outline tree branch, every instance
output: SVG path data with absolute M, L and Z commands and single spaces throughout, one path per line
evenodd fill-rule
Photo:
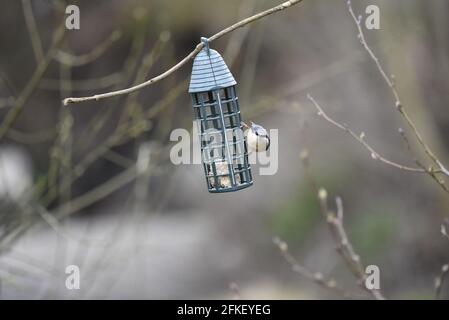
M 94 61 L 99 58 L 102 54 L 108 50 L 112 44 L 120 39 L 122 35 L 122 30 L 114 30 L 109 36 L 109 37 L 97 46 L 91 51 L 87 53 L 80 55 L 74 55 L 65 51 L 59 50 L 55 56 L 55 60 L 59 62 L 73 67 L 82 66 L 90 63 Z
M 374 289 L 368 289 L 365 284 L 366 277 L 365 269 L 358 254 L 357 255 L 346 233 L 343 222 L 343 213 L 344 213 L 342 201 L 338 196 L 336 199 L 337 212 L 336 213 L 328 207 L 327 199 L 328 199 L 327 191 L 323 188 L 319 188 L 314 176 L 310 172 L 308 151 L 306 149 L 301 152 L 300 157 L 306 173 L 308 181 L 317 196 L 322 214 L 328 225 L 333 239 L 336 243 L 336 249 L 350 271 L 357 279 L 360 287 L 370 294 L 377 300 L 383 300 L 385 299 L 380 290 Z
M 441 234 L 446 238 L 449 240 L 449 235 L 446 228 L 445 224 L 442 224 L 441 227 Z M 449 227 L 449 223 L 447 222 L 446 223 Z
M 22 0 L 22 6 L 26 24 L 31 40 L 31 42 L 36 61 L 38 64 L 44 58 L 44 54 L 41 41 L 38 30 L 36 24 L 30 0 Z
M 446 264 L 442 266 L 441 269 L 439 276 L 435 279 L 435 298 L 436 300 L 440 299 L 442 289 L 446 279 L 449 272 L 449 264 Z
M 420 173 L 427 173 L 426 169 L 406 166 L 397 163 L 393 161 L 389 160 L 382 156 L 376 151 L 374 150 L 372 146 L 365 141 L 365 135 L 363 132 L 359 135 L 356 134 L 350 129 L 346 126 L 336 121 L 329 117 L 311 95 L 307 95 L 307 97 L 312 103 L 318 111 L 318 115 L 322 117 L 327 121 L 338 128 L 346 132 L 367 149 L 371 153 L 371 157 L 375 160 L 378 160 L 388 165 L 392 166 L 401 170 Z
M 430 159 L 434 162 L 444 175 L 449 176 L 449 170 L 445 168 L 439 159 L 435 155 L 427 144 L 422 137 L 415 124 L 406 111 L 401 101 L 393 80 L 387 75 L 382 65 L 379 60 L 370 47 L 367 42 L 361 25 L 361 16 L 357 18 L 353 10 L 352 5 L 350 0 L 347 1 L 349 12 L 356 25 L 358 32 L 358 37 L 362 45 L 368 53 L 371 58 L 375 63 L 378 70 L 390 89 L 394 97 L 395 101 L 395 106 L 397 110 L 402 116 L 405 120 L 408 125 L 411 129 L 415 137 L 423 149 Z
M 54 34 L 53 41 L 51 47 L 46 54 L 43 60 L 40 61 L 30 80 L 16 99 L 14 107 L 7 113 L 3 121 L 0 125 L 0 140 L 4 137 L 18 116 L 19 116 L 35 89 L 38 85 L 43 75 L 47 69 L 54 56 L 55 52 L 62 41 L 65 33 L 65 25 L 61 24 Z
M 335 241 L 336 241 L 337 245 L 336 249 L 341 256 L 348 267 L 353 274 L 358 280 L 360 286 L 369 293 L 377 300 L 383 300 L 385 299 L 380 290 L 367 288 L 365 284 L 366 276 L 365 269 L 359 256 L 354 250 L 352 245 L 347 236 L 343 223 L 343 207 L 341 199 L 337 197 L 336 199 L 337 213 L 335 213 L 328 207 L 327 200 L 327 191 L 321 188 L 318 192 L 318 198 L 322 212 L 326 216 L 326 220 L 330 228 Z
M 281 239 L 277 237 L 273 238 L 273 242 L 279 249 L 282 255 L 287 262 L 291 266 L 292 271 L 296 273 L 302 277 L 316 283 L 320 286 L 324 288 L 329 290 L 334 291 L 346 297 L 350 297 L 351 295 L 341 288 L 340 288 L 335 280 L 331 278 L 330 279 L 326 279 L 321 272 L 313 272 L 301 265 L 299 263 L 293 256 L 289 251 L 287 243 Z
M 139 90 L 164 79 L 185 65 L 199 53 L 203 47 L 203 43 L 199 43 L 194 50 L 178 63 L 163 73 L 144 82 L 129 88 L 86 97 L 77 97 L 79 98 L 72 97 L 62 100 L 64 105 L 95 100 L 98 101 L 102 99 L 128 94 Z M 279 5 L 240 21 L 226 28 L 210 37 L 208 42 L 212 42 L 237 29 L 270 15 L 288 8 L 303 1 L 301 0 L 289 0 Z

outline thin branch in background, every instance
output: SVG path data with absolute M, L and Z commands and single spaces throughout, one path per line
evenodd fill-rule
M 103 156 L 103 158 L 118 166 L 119 166 L 125 169 L 133 165 L 135 161 L 134 160 L 123 155 L 115 151 L 111 150 L 108 150 Z
M 352 245 L 346 233 L 343 222 L 343 217 L 344 213 L 342 200 L 338 197 L 336 199 L 337 214 L 328 207 L 327 192 L 324 188 L 319 188 L 314 176 L 311 174 L 309 164 L 309 155 L 307 150 L 303 150 L 300 155 L 308 180 L 313 190 L 317 195 L 322 215 L 325 219 L 328 225 L 335 243 L 337 244 L 336 249 L 351 272 L 357 279 L 360 287 L 372 295 L 375 300 L 383 300 L 385 299 L 380 290 L 374 289 L 368 289 L 365 284 L 366 277 L 365 269 L 358 254 L 354 250 Z
M 133 137 L 130 133 L 141 127 L 140 123 L 134 125 L 124 122 L 120 127 L 119 125 L 113 135 L 108 138 L 106 142 L 100 145 L 93 151 L 89 153 L 75 165 L 70 175 L 70 179 L 61 182 L 60 190 L 64 190 L 69 187 L 72 183 L 83 175 L 91 164 L 104 155 L 113 147 L 124 143 L 128 141 Z M 169 105 L 172 105 L 173 101 L 178 97 L 180 93 L 184 90 L 187 80 L 185 80 L 176 87 L 172 89 L 170 93 L 166 95 L 164 99 L 160 101 L 145 113 L 145 117 L 140 120 L 142 121 L 150 121 Z M 55 197 L 47 195 L 43 201 L 44 205 L 50 203 Z
M 423 165 L 419 159 L 417 159 L 414 153 L 410 142 L 405 132 L 402 128 L 399 128 L 398 131 L 401 137 L 406 145 L 407 149 L 409 153 L 413 158 L 415 163 L 421 168 L 425 170 L 426 170 L 425 166 Z
M 133 37 L 130 49 L 121 67 L 122 79 L 120 83 L 113 86 L 113 90 L 118 90 L 120 87 L 125 85 L 132 80 L 134 74 L 139 65 L 141 56 L 145 46 L 145 32 L 138 32 Z M 114 110 L 119 106 L 120 101 L 118 98 L 113 105 L 103 105 L 98 108 L 99 109 L 96 115 L 92 117 L 82 132 L 78 134 L 77 140 L 84 143 L 78 143 L 76 147 L 81 152 L 86 151 L 89 144 L 84 142 L 91 136 L 99 135 L 98 134 L 110 120 Z
M 350 129 L 347 126 L 340 123 L 331 118 L 326 114 L 322 108 L 310 94 L 308 94 L 307 97 L 312 103 L 318 111 L 318 115 L 322 117 L 327 121 L 333 125 L 346 132 L 365 147 L 369 151 L 371 152 L 371 159 L 377 160 L 401 170 L 410 172 L 423 173 L 427 174 L 447 193 L 449 193 L 449 190 L 444 181 L 437 176 L 437 174 L 446 174 L 440 169 L 435 169 L 431 167 L 425 168 L 418 160 L 414 160 L 420 168 L 405 166 L 390 160 L 382 156 L 376 151 L 374 150 L 372 146 L 367 143 L 365 139 L 365 133 L 363 132 L 359 135 L 356 134 Z M 408 148 L 411 149 L 408 139 L 403 130 L 400 130 L 401 135 L 406 142 Z
M 372 159 L 381 161 L 386 164 L 405 171 L 421 173 L 426 173 L 426 169 L 411 167 L 399 164 L 393 161 L 387 159 L 378 153 L 371 145 L 366 142 L 365 137 L 365 133 L 363 132 L 359 135 L 356 134 L 350 129 L 346 126 L 334 120 L 327 115 L 322 108 L 311 95 L 307 95 L 307 98 L 311 101 L 318 111 L 318 115 L 322 117 L 327 121 L 338 128 L 346 132 L 367 149 L 370 153 Z
M 58 192 L 58 187 L 63 180 L 62 176 L 70 175 L 71 171 L 72 153 L 72 148 L 71 148 L 73 140 L 72 136 L 73 118 L 70 111 L 63 107 L 60 111 L 60 116 L 57 136 L 52 147 L 50 149 L 50 161 L 47 176 L 47 185 L 48 193 L 55 196 Z M 64 65 L 60 65 L 62 77 L 70 77 L 70 66 Z M 65 87 L 61 82 L 61 93 L 68 91 L 70 91 L 70 87 Z M 71 192 L 70 188 L 67 188 L 64 193 L 65 197 L 69 199 L 71 197 L 68 196 Z M 65 72 L 69 75 L 64 76 Z
M 87 207 L 92 204 L 104 198 L 110 194 L 118 190 L 135 179 L 139 175 L 139 171 L 137 170 L 136 166 L 133 166 L 123 171 L 99 186 L 94 188 L 91 190 L 78 197 L 73 199 L 70 203 L 63 204 L 55 209 L 54 212 L 57 212 L 53 215 L 59 219 L 64 218 Z
M 22 6 L 26 24 L 30 37 L 33 50 L 35 57 L 37 63 L 44 59 L 44 53 L 41 41 L 32 8 L 31 1 L 29 0 L 22 0 Z
M 47 52 L 44 58 L 40 61 L 31 78 L 16 99 L 16 102 L 12 109 L 9 110 L 0 126 L 0 140 L 4 138 L 10 128 L 22 111 L 35 89 L 38 85 L 44 73 L 47 69 L 50 63 L 53 59 L 55 53 L 58 47 L 62 41 L 64 37 L 66 29 L 64 24 L 61 24 L 55 32 L 53 37 L 53 41 L 51 47 Z
M 98 45 L 94 47 L 91 51 L 85 54 L 79 55 L 74 55 L 68 52 L 60 50 L 56 53 L 55 58 L 59 63 L 67 65 L 73 67 L 77 67 L 85 65 L 90 63 L 98 59 L 102 55 L 116 42 L 122 37 L 122 30 L 115 30 L 102 42 Z
M 122 72 L 115 72 L 105 76 L 80 80 L 71 80 L 70 83 L 72 87 L 73 91 L 87 91 L 97 89 L 102 89 L 116 85 L 121 82 L 124 78 Z M 59 90 L 61 82 L 65 85 L 67 82 L 62 79 L 54 79 L 44 78 L 39 85 L 39 89 L 50 90 Z
M 115 145 L 126 142 L 129 139 L 123 139 L 124 136 L 127 136 L 127 124 L 118 127 L 116 131 L 107 141 L 106 145 L 102 144 L 92 152 L 88 153 L 82 160 L 78 161 L 77 166 L 66 171 L 66 177 L 60 181 L 59 189 L 57 193 L 48 191 L 44 198 L 42 203 L 46 206 L 56 199 L 56 197 L 69 190 L 72 184 L 75 180 L 83 175 L 88 166 L 92 164 L 97 159 L 105 154 Z M 137 58 L 143 47 L 143 37 L 138 36 L 134 38 L 133 44 L 130 53 L 125 62 L 123 74 L 125 78 L 128 78 L 137 64 L 138 58 Z M 110 114 L 111 108 L 102 113 L 103 119 L 99 118 L 96 120 L 103 120 L 101 121 L 95 121 L 94 125 L 96 130 L 100 130 L 103 125 Z M 72 88 L 70 79 L 62 79 L 65 77 L 61 77 L 62 81 L 58 84 L 64 88 L 68 86 Z M 43 195 L 43 191 L 41 186 L 33 186 L 35 190 L 33 194 Z M 70 67 L 70 65 L 62 64 L 60 65 L 65 68 Z M 165 99 L 170 102 L 171 96 L 170 95 Z M 80 136 L 79 141 L 85 141 Z M 130 124 L 130 130 L 132 129 L 132 125 Z M 92 131 L 90 135 L 94 134 Z M 61 126 L 62 129 L 65 126 Z
M 15 101 L 14 97 L 9 97 L 5 98 L 0 98 L 0 109 L 5 108 L 12 106 L 15 102 Z
M 168 37 L 164 37 L 164 41 L 159 38 L 154 45 L 150 51 L 142 58 L 142 62 L 134 78 L 133 86 L 144 81 L 153 66 L 159 58 L 168 41 L 171 36 L 166 36 Z M 140 106 L 137 102 L 138 94 L 139 93 L 135 92 L 126 97 L 123 110 L 119 120 L 119 126 L 128 118 L 132 118 L 132 113 L 139 110 Z
M 199 43 L 194 50 L 178 63 L 166 71 L 161 74 L 142 83 L 129 88 L 111 92 L 109 92 L 88 97 L 71 98 L 67 98 L 63 100 L 64 105 L 81 102 L 91 101 L 95 100 L 96 101 L 107 98 L 128 94 L 134 92 L 164 79 L 185 65 L 197 55 L 202 49 L 204 45 L 203 43 Z M 208 42 L 212 42 L 237 29 L 245 26 L 260 19 L 288 8 L 303 1 L 301 0 L 289 0 L 279 5 L 240 21 L 228 27 L 208 38 Z
M 415 157 L 414 158 L 415 163 L 429 175 L 435 182 L 439 184 L 442 189 L 449 194 L 449 190 L 444 181 L 437 174 L 442 172 L 440 171 L 442 170 L 434 169 L 431 167 L 426 168 L 424 164 L 418 159 L 416 157 L 412 149 L 411 144 L 405 132 L 402 128 L 399 128 L 399 133 L 404 141 L 411 156 Z
M 441 292 L 445 282 L 447 280 L 447 276 L 449 272 L 449 263 L 442 266 L 441 269 L 439 276 L 435 278 L 435 299 L 437 299 L 438 300 L 441 296 Z M 446 226 L 449 226 L 449 218 L 446 218 L 441 226 L 441 230 L 440 228 L 441 233 L 445 238 L 449 240 L 449 234 L 448 234 Z
M 239 286 L 236 282 L 233 282 L 229 283 L 229 290 L 231 291 L 234 300 L 241 300 L 242 298 L 241 291 Z
M 138 177 L 144 174 L 149 176 L 151 174 L 156 174 L 157 164 L 151 164 L 148 157 L 147 162 L 143 165 L 140 163 L 136 163 L 98 186 L 75 198 L 69 203 L 64 203 L 53 210 L 55 217 L 60 220 L 89 206 L 113 193 L 134 180 Z M 157 151 L 158 153 L 167 152 L 168 148 Z
M 348 0 L 347 3 L 349 12 L 357 27 L 358 31 L 358 37 L 362 45 L 368 53 L 371 58 L 375 63 L 378 70 L 393 94 L 395 101 L 395 105 L 396 109 L 402 116 L 408 125 L 411 129 L 414 135 L 418 142 L 421 146 L 428 157 L 441 171 L 444 175 L 449 176 L 449 171 L 441 162 L 435 155 L 431 150 L 427 143 L 423 139 L 421 134 L 405 109 L 404 105 L 403 105 L 395 86 L 394 80 L 388 76 L 379 60 L 370 47 L 367 42 L 361 25 L 361 15 L 357 18 L 353 10 L 352 5 L 350 0 Z
M 442 290 L 443 287 L 446 279 L 449 272 L 449 264 L 446 264 L 442 266 L 441 269 L 439 276 L 435 279 L 435 298 L 436 300 L 440 299 Z
M 444 224 L 441 225 L 441 234 L 446 238 L 449 240 L 449 235 L 447 230 L 447 226 L 449 226 L 449 220 L 448 222 L 446 218 Z
M 376 289 L 369 289 L 365 284 L 367 276 L 365 272 L 365 268 L 362 263 L 359 255 L 355 252 L 351 243 L 346 233 L 343 223 L 343 207 L 341 199 L 338 197 L 336 198 L 337 214 L 328 207 L 328 198 L 326 189 L 321 188 L 318 193 L 318 198 L 322 212 L 326 216 L 326 220 L 331 230 L 331 232 L 337 245 L 336 249 L 350 270 L 357 279 L 360 286 L 367 291 L 377 300 L 383 300 L 385 299 L 380 290 Z
M 241 48 L 245 41 L 249 33 L 250 28 L 243 28 L 240 32 L 236 33 L 232 33 L 229 39 L 228 44 L 225 50 L 223 56 L 227 59 L 225 59 L 229 67 L 233 65 L 241 50 Z M 257 0 L 248 0 L 246 1 L 242 1 L 239 9 L 238 20 L 243 19 L 247 16 L 254 12 L 257 4 Z
M 38 131 L 30 132 L 23 132 L 12 128 L 7 131 L 7 137 L 12 140 L 21 144 L 36 144 L 43 143 L 50 140 L 54 138 L 54 137 L 57 132 L 58 127 L 52 127 Z
M 42 206 L 38 206 L 37 210 L 42 219 L 59 235 L 66 240 L 76 242 L 85 246 L 99 247 L 103 248 L 108 245 L 108 239 L 101 239 L 85 238 L 87 237 L 80 238 L 78 235 L 74 234 L 64 227 L 58 219 L 54 215 L 49 212 Z
M 347 297 L 350 296 L 347 292 L 338 286 L 337 282 L 333 278 L 326 279 L 322 273 L 318 272 L 313 272 L 301 265 L 293 256 L 289 251 L 287 243 L 278 237 L 273 238 L 273 242 L 279 249 L 282 255 L 287 262 L 291 267 L 292 271 L 304 278 L 311 281 L 328 290 L 330 290 Z

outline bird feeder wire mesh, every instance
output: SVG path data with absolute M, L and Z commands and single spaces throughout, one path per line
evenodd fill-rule
M 251 170 L 248 159 L 248 153 L 246 141 L 242 128 L 240 110 L 235 87 L 237 83 L 221 56 L 218 52 L 209 48 L 209 44 L 207 38 L 202 38 L 204 46 L 194 60 L 189 90 L 192 98 L 195 120 L 197 124 L 201 149 L 203 165 L 209 192 L 227 192 L 236 191 L 253 185 Z

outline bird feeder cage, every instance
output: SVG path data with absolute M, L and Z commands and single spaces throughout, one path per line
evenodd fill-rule
M 248 159 L 248 153 L 246 141 L 241 123 L 240 109 L 236 92 L 236 82 L 220 54 L 216 51 L 209 48 L 209 44 L 207 38 L 201 38 L 204 46 L 194 59 L 189 91 L 192 101 L 195 120 L 198 127 L 199 139 L 201 148 L 202 158 L 208 191 L 213 193 L 230 192 L 243 189 L 253 184 L 251 170 Z

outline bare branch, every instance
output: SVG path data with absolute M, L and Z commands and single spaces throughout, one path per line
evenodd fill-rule
M 239 286 L 236 282 L 233 282 L 229 283 L 229 289 L 233 295 L 233 299 L 236 300 L 241 300 L 241 291 Z
M 99 58 L 112 44 L 120 39 L 123 33 L 119 30 L 114 30 L 108 38 L 98 45 L 91 51 L 85 54 L 79 55 L 78 56 L 61 50 L 59 50 L 55 56 L 55 60 L 61 63 L 74 67 L 81 66 L 92 62 Z
M 10 96 L 11 97 L 4 98 L 0 98 L 0 109 L 9 107 L 15 103 L 15 101 L 14 97 Z
M 446 264 L 441 267 L 441 271 L 439 276 L 435 279 L 435 299 L 437 300 L 440 298 L 443 285 L 444 285 L 446 279 L 449 272 L 449 264 Z
M 123 81 L 124 75 L 120 72 L 115 72 L 105 76 L 80 80 L 69 80 L 44 78 L 40 83 L 39 86 L 40 89 L 49 90 L 59 90 L 61 85 L 66 85 L 71 84 L 73 91 L 87 91 L 95 89 L 102 89 L 113 86 L 117 84 L 121 81 Z
M 70 203 L 62 205 L 54 210 L 55 214 L 53 215 L 59 219 L 64 218 L 100 200 L 134 180 L 138 175 L 138 171 L 136 167 L 132 166 L 118 174 L 101 185 L 85 193 L 77 198 L 73 199 Z
M 328 196 L 326 190 L 318 187 L 315 177 L 311 174 L 309 164 L 309 155 L 307 150 L 303 150 L 300 155 L 300 158 L 304 166 L 305 171 L 310 184 L 314 192 L 316 192 L 322 215 L 326 220 L 335 243 L 337 244 L 336 249 L 338 253 L 342 258 L 352 274 L 357 278 L 359 286 L 378 300 L 382 300 L 385 299 L 380 291 L 375 289 L 370 290 L 365 285 L 366 276 L 365 269 L 359 257 L 356 253 L 346 233 L 343 222 L 343 217 L 344 213 L 343 204 L 341 198 L 337 197 L 336 199 L 337 215 L 328 207 L 327 200 Z
M 444 181 L 437 176 L 437 174 L 443 172 L 439 169 L 435 169 L 431 166 L 430 165 L 427 169 L 421 162 L 421 161 L 416 158 L 415 159 L 415 163 L 427 173 L 435 182 L 439 184 L 442 189 L 449 194 L 449 190 Z M 410 142 L 403 129 L 400 128 L 399 131 L 400 134 L 407 146 L 409 152 L 414 156 L 413 153 Z
M 327 199 L 327 191 L 321 188 L 318 192 L 318 198 L 322 212 L 326 216 L 326 220 L 331 230 L 331 232 L 337 244 L 337 250 L 352 273 L 358 280 L 360 286 L 369 293 L 377 300 L 385 300 L 380 290 L 367 288 L 365 284 L 366 276 L 365 269 L 361 261 L 360 257 L 356 254 L 343 226 L 343 208 L 341 200 L 338 197 L 336 201 L 338 210 L 338 214 L 335 214 L 332 210 L 328 208 Z
M 324 288 L 329 290 L 334 291 L 345 296 L 350 296 L 349 294 L 339 287 L 334 279 L 325 279 L 322 273 L 318 272 L 313 272 L 302 266 L 293 256 L 289 251 L 287 243 L 278 237 L 273 238 L 273 242 L 279 249 L 283 257 L 288 262 L 291 267 L 292 271 L 296 273 L 302 277 L 316 283 L 320 286 Z
M 379 60 L 370 47 L 367 42 L 361 25 L 361 19 L 357 18 L 353 10 L 352 5 L 350 0 L 347 1 L 349 12 L 355 23 L 357 27 L 358 31 L 358 37 L 361 43 L 371 58 L 375 63 L 377 68 L 387 84 L 391 91 L 394 97 L 396 110 L 400 113 L 408 125 L 411 129 L 415 137 L 425 152 L 428 156 L 438 167 L 444 175 L 449 176 L 449 170 L 444 167 L 439 159 L 435 155 L 427 144 L 422 137 L 415 124 L 406 111 L 401 101 L 398 93 L 395 86 L 393 79 L 388 76 Z
M 194 50 L 178 63 L 163 73 L 144 82 L 129 88 L 111 92 L 109 92 L 88 97 L 71 98 L 67 98 L 63 100 L 64 105 L 69 105 L 67 104 L 96 100 L 96 101 L 107 98 L 128 94 L 139 90 L 145 87 L 153 84 L 164 79 L 185 65 L 199 53 L 203 47 L 203 43 L 199 43 Z M 226 28 L 210 37 L 208 42 L 212 42 L 237 29 L 270 15 L 288 8 L 303 1 L 301 0 L 289 0 L 279 5 L 240 21 Z
M 17 98 L 14 106 L 6 115 L 3 121 L 0 125 L 0 140 L 4 137 L 16 119 L 18 117 L 37 86 L 47 68 L 52 60 L 54 56 L 55 52 L 63 39 L 66 29 L 63 23 L 56 31 L 53 38 L 53 42 L 50 48 L 43 59 L 39 63 L 31 78 Z
M 378 160 L 386 164 L 405 171 L 421 173 L 427 173 L 425 169 L 406 166 L 399 164 L 384 157 L 377 152 L 371 145 L 367 143 L 365 139 L 365 135 L 363 132 L 359 135 L 356 134 L 350 129 L 346 126 L 334 120 L 327 115 L 319 104 L 315 100 L 311 95 L 307 95 L 308 99 L 311 101 L 318 111 L 318 115 L 324 118 L 324 119 L 338 128 L 346 132 L 362 145 L 369 151 L 371 156 L 374 160 Z
M 449 227 L 449 222 L 445 221 L 445 224 L 442 224 L 441 227 L 441 233 L 443 236 L 449 240 L 449 236 L 446 226 L 447 224 Z
M 36 24 L 30 0 L 22 0 L 22 6 L 26 24 L 30 37 L 33 50 L 37 63 L 44 59 L 44 53 L 41 41 Z

